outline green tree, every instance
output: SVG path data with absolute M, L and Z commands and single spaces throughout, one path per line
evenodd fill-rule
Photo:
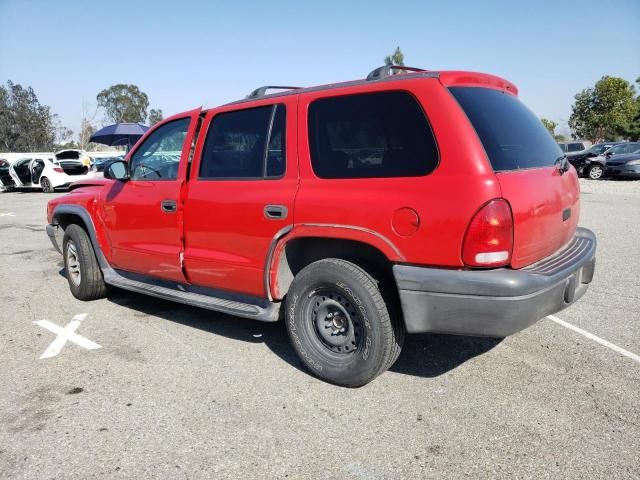
M 397 65 L 404 66 L 404 55 L 401 50 L 399 46 L 397 46 L 393 54 L 385 57 L 384 60 L 385 65 Z
M 543 117 L 541 120 L 543 124 L 545 127 L 554 138 L 557 142 L 562 142 L 566 141 L 566 139 L 564 135 L 559 134 L 555 134 L 555 130 L 558 125 L 558 123 Z
M 101 91 L 97 96 L 97 100 L 98 106 L 104 109 L 107 119 L 115 123 L 128 122 L 144 122 L 147 117 L 147 110 L 149 106 L 148 96 L 135 85 L 127 84 L 117 84 Z
M 557 122 L 544 118 L 541 118 L 542 123 L 552 136 L 556 135 L 555 134 L 555 129 L 558 125 Z
M 634 116 L 628 126 L 621 132 L 623 136 L 627 137 L 630 141 L 636 141 L 640 140 L 640 93 L 635 100 L 635 112 Z M 640 90 L 640 77 L 636 78 L 636 83 Z
M 62 127 L 57 115 L 52 112 L 49 106 L 40 104 L 36 94 L 31 87 L 25 88 L 8 80 L 5 86 L 0 84 L 0 150 L 20 152 L 46 151 L 52 149 L 57 139 L 64 141 L 70 137 L 72 133 L 68 128 Z
M 575 101 L 569 121 L 569 125 L 578 137 L 587 139 L 595 143 L 618 136 L 621 132 L 628 128 L 636 113 L 637 105 L 634 93 L 634 87 L 628 81 L 617 77 L 604 76 L 591 88 L 584 89 L 575 96 Z
M 150 109 L 149 114 L 148 121 L 149 125 L 153 125 L 157 123 L 162 120 L 163 120 L 163 113 L 161 109 L 152 109 L 154 108 Z

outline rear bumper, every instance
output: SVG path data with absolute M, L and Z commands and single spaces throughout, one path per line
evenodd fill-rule
M 578 300 L 586 291 L 593 277 L 595 266 L 596 239 L 594 233 L 579 227 L 573 240 L 564 248 L 555 254 L 539 262 L 519 270 L 504 269 L 484 270 L 451 270 L 394 264 L 393 271 L 397 283 L 406 326 L 408 333 L 430 332 L 497 337 L 504 337 L 515 333 L 531 325 L 545 316 L 558 312 Z

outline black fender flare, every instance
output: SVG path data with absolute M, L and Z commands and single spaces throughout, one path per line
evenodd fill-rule
M 63 215 L 71 215 L 79 217 L 82 221 L 84 227 L 87 231 L 99 264 L 102 269 L 111 268 L 104 255 L 101 247 L 97 239 L 95 227 L 92 217 L 86 209 L 79 205 L 61 204 L 56 206 L 52 215 L 52 225 L 60 226 L 58 219 Z

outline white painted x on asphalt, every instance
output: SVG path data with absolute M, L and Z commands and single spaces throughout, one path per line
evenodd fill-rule
M 41 320 L 32 322 L 58 335 L 54 340 L 40 357 L 40 359 L 52 358 L 58 355 L 66 343 L 70 341 L 88 350 L 93 350 L 101 348 L 101 346 L 85 337 L 75 333 L 81 322 L 86 318 L 87 314 L 83 313 L 74 316 L 71 322 L 64 328 L 57 325 L 47 320 Z

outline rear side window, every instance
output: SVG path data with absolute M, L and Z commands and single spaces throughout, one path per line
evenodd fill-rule
M 564 154 L 537 116 L 514 96 L 497 90 L 479 87 L 450 87 L 451 92 L 466 114 L 479 136 L 494 171 L 505 171 L 552 166 Z
M 575 152 L 584 150 L 584 145 L 580 143 L 575 143 L 573 144 L 569 144 L 568 152 Z
M 309 136 L 312 166 L 316 175 L 321 178 L 358 178 L 409 177 L 426 175 L 436 168 L 438 161 L 438 153 L 434 137 L 429 124 L 419 104 L 409 93 L 397 91 L 326 98 L 315 101 L 309 106 Z
M 222 113 L 215 116 L 207 134 L 198 178 L 207 179 L 277 178 L 285 173 L 285 105 L 273 105 L 244 110 Z

